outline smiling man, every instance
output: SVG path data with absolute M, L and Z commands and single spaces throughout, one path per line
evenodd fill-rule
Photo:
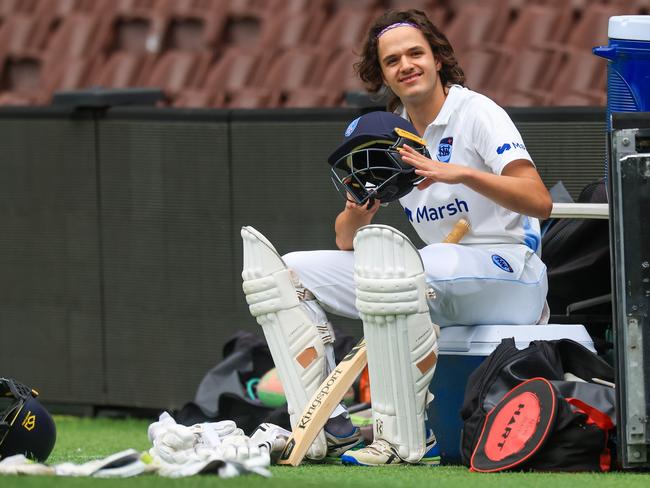
M 337 407 L 308 456 L 315 459 L 342 453 L 342 462 L 356 465 L 437 464 L 440 458 L 434 433 L 425 430 L 425 410 L 430 397 L 428 388 L 437 363 L 439 326 L 495 324 L 520 325 L 543 323 L 548 317 L 545 301 L 547 289 L 546 268 L 539 257 L 541 236 L 538 219 L 548 217 L 553 204 L 520 135 L 505 111 L 491 100 L 464 87 L 464 75 L 445 36 L 418 10 L 384 13 L 369 30 L 357 72 L 373 94 L 385 89 L 391 96 L 387 111 L 370 112 L 349 123 L 342 141 L 329 158 L 335 184 L 347 200 L 334 225 L 338 250 L 301 251 L 279 256 L 269 241 L 254 228 L 242 228 L 244 243 L 244 291 L 251 311 L 263 328 L 287 397 L 293 425 L 309 398 L 333 365 L 330 351 L 334 337 L 325 312 L 362 320 L 366 340 L 374 425 L 374 443 L 359 450 L 348 449 L 359 442 L 359 434 L 351 424 L 343 406 Z M 382 205 L 398 199 L 409 221 L 426 245 L 418 250 L 403 233 L 372 221 Z M 471 228 L 459 244 L 452 243 L 458 224 L 468 220 Z
M 430 292 L 427 297 L 431 319 L 441 326 L 477 324 L 532 324 L 546 320 L 545 298 L 547 287 L 545 267 L 539 257 L 540 235 L 538 218 L 548 218 L 552 207 L 551 198 L 539 176 L 520 134 L 505 111 L 488 98 L 464 87 L 464 76 L 448 40 L 421 11 L 409 10 L 399 12 L 389 11 L 377 20 L 369 30 L 360 61 L 355 67 L 371 93 L 386 91 L 390 94 L 388 109 L 411 122 L 426 144 L 431 158 L 407 145 L 399 149 L 402 162 L 414 167 L 416 174 L 423 178 L 414 190 L 399 198 L 408 219 L 427 246 L 419 251 Z M 375 429 L 375 442 L 367 448 L 343 454 L 343 463 L 362 465 L 382 465 L 413 461 L 426 440 L 410 438 L 414 428 L 400 419 L 396 408 L 400 398 L 408 398 L 416 387 L 396 381 L 386 388 L 387 358 L 370 355 L 372 336 L 377 328 L 375 317 L 364 315 L 364 331 L 368 342 L 370 383 L 376 425 L 382 425 L 381 433 Z M 380 207 L 379 202 L 361 205 L 348 201 L 336 221 L 337 243 L 342 250 L 355 248 L 355 264 L 361 261 L 365 231 Z M 461 216 L 471 222 L 471 230 L 459 245 L 441 243 Z M 376 256 L 373 264 L 381 268 L 381 258 Z M 408 366 L 395 364 L 391 367 L 398 370 Z M 357 286 L 363 283 L 356 272 Z M 423 409 L 419 403 L 408 408 Z

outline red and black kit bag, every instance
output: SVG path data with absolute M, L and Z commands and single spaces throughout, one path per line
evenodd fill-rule
M 527 349 L 517 350 L 512 339 L 505 339 L 470 377 L 461 414 L 464 424 L 461 440 L 461 452 L 464 462 L 475 472 L 493 472 L 507 470 L 570 471 L 610 471 L 612 464 L 611 454 L 615 451 L 612 441 L 615 433 L 615 396 L 613 386 L 613 369 L 598 356 L 574 341 L 567 340 L 549 341 L 533 341 Z

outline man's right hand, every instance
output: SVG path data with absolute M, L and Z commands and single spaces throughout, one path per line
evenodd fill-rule
M 353 250 L 353 239 L 356 232 L 360 227 L 370 224 L 374 216 L 380 208 L 380 200 L 372 199 L 360 205 L 355 202 L 348 199 L 344 210 L 337 216 L 335 224 L 336 243 L 340 250 Z

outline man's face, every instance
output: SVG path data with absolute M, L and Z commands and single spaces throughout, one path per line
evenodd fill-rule
M 434 58 L 431 48 L 426 39 L 418 28 L 407 26 L 400 26 L 386 32 L 378 39 L 378 51 L 380 64 L 384 81 L 403 102 L 416 102 L 427 97 L 432 97 L 435 89 L 439 82 L 439 75 L 440 63 Z

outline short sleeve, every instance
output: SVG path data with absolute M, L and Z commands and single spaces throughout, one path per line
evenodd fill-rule
M 469 109 L 473 118 L 472 133 L 475 149 L 482 158 L 487 166 L 496 174 L 500 174 L 508 163 L 520 159 L 525 159 L 534 164 L 530 155 L 518 130 L 504 109 L 499 106 L 487 97 L 479 96 L 471 102 Z

